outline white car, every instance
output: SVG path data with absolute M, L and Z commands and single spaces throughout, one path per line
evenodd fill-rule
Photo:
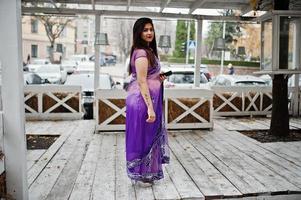
M 81 73 L 94 72 L 95 65 L 94 62 L 90 61 L 86 61 L 88 62 L 81 62 L 79 63 L 75 72 L 77 73 Z
M 61 62 L 61 66 L 65 71 L 66 69 L 66 71 L 68 74 L 72 74 L 77 68 L 77 62 L 73 60 L 64 60 Z
M 170 70 L 172 71 L 172 75 L 168 76 L 166 81 L 164 82 L 164 86 L 168 88 L 193 88 L 194 86 L 194 69 L 192 68 L 182 68 L 178 67 L 176 68 L 165 68 L 164 70 L 165 72 Z M 200 84 L 204 84 L 208 83 L 208 80 L 206 76 L 203 72 L 200 72 Z
M 214 77 L 211 85 L 222 86 L 268 86 L 268 83 L 267 83 L 262 79 L 258 77 L 250 75 L 219 75 L 215 77 Z
M 76 54 L 78 55 L 73 55 L 68 59 L 75 62 L 78 64 L 82 62 L 88 62 L 90 60 L 88 55 L 84 54 Z
M 39 75 L 41 78 L 46 80 L 47 79 L 50 83 L 55 84 L 61 84 L 65 82 L 67 77 L 67 74 L 65 70 L 60 71 L 62 70 L 61 69 L 60 65 L 52 64 L 48 64 L 50 65 L 43 65 L 38 68 L 37 68 L 35 73 Z
M 75 73 L 69 76 L 68 76 L 67 80 L 64 85 L 77 85 L 82 87 L 82 102 L 85 114 L 84 115 L 84 119 L 93 119 L 93 112 L 94 92 L 94 74 L 92 73 L 85 73 L 77 74 Z M 99 74 L 99 85 L 98 89 L 112 89 L 116 88 L 116 86 L 112 78 L 109 74 Z
M 31 63 L 26 66 L 27 67 L 29 72 L 35 72 L 37 68 L 38 68 L 43 65 L 46 65 L 51 64 L 50 60 L 48 59 L 34 59 Z

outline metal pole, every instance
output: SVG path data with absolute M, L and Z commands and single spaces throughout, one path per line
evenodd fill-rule
M 13 199 L 17 199 L 28 200 L 27 168 L 26 154 L 25 121 L 24 94 L 24 89 L 22 57 L 22 41 L 21 10 L 21 0 L 0 0 L 0 25 L 1 29 L 0 34 L 0 60 L 2 64 L 2 89 L 3 111 L 4 146 L 6 181 L 7 193 L 11 195 Z
M 223 67 L 224 69 L 224 53 L 225 53 L 223 49 L 222 51 L 221 54 L 222 52 L 221 59 L 221 65 L 220 74 L 223 74 L 223 69 L 224 71 Z M 222 37 L 225 42 L 225 34 L 226 24 L 224 20 L 223 22 L 223 37 Z
M 188 24 L 187 38 L 186 49 L 186 64 L 188 64 L 189 58 L 189 47 L 190 33 L 190 22 L 189 20 L 187 24 Z
M 100 56 L 100 47 L 99 45 L 95 45 L 95 57 L 94 74 L 94 96 L 96 96 L 96 92 L 99 86 L 99 76 Z M 95 15 L 95 36 L 100 33 L 100 15 Z M 96 119 L 96 114 L 98 113 L 96 109 L 96 103 L 94 105 L 94 119 Z M 96 99 L 94 100 L 96 101 Z M 96 37 L 95 38 L 96 40 Z
M 201 60 L 202 50 L 201 52 L 202 46 L 202 29 L 203 21 L 201 20 L 197 20 L 197 24 L 196 31 L 197 35 L 196 36 L 196 44 L 195 59 L 195 63 L 194 80 L 194 85 L 195 87 L 199 87 L 200 85 L 200 70 Z
M 99 63 L 100 55 L 100 45 L 95 45 L 95 63 L 94 67 L 95 71 L 94 82 L 94 90 L 96 91 L 99 86 L 99 69 L 100 61 Z M 100 33 L 100 15 L 96 15 L 95 18 L 95 35 Z

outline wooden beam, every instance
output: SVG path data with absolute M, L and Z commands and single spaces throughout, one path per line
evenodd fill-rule
M 1 29 L 0 34 L 0 58 L 2 65 L 2 92 L 3 105 L 4 137 L 5 170 L 6 174 L 7 193 L 11 195 L 12 199 L 19 199 L 28 200 L 27 170 L 26 163 L 26 151 L 25 124 L 24 97 L 23 84 L 22 48 L 21 10 L 21 0 L 0 0 L 0 27 L 6 27 Z
M 206 0 L 195 0 L 195 3 L 194 1 L 190 7 L 189 14 L 191 14 L 197 9 L 202 7 L 202 5 L 208 1 Z
M 160 12 L 161 14 L 163 10 L 170 4 L 171 0 L 165 0 L 165 2 L 164 4 L 162 0 L 162 4 L 160 8 Z

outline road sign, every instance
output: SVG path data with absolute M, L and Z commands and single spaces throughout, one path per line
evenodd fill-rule
M 188 48 L 190 49 L 194 49 L 196 46 L 196 42 L 194 40 L 190 40 L 189 43 Z

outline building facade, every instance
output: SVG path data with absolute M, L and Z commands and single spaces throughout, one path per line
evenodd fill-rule
M 35 17 L 29 16 L 22 16 L 22 32 L 23 60 L 26 64 L 28 57 L 31 59 L 40 58 L 50 58 L 50 42 L 47 36 L 44 25 Z M 57 38 L 55 42 L 54 52 L 54 59 L 59 60 L 61 56 L 64 59 L 75 53 L 75 29 L 74 22 L 70 22 L 64 29 L 61 34 L 59 38 Z

